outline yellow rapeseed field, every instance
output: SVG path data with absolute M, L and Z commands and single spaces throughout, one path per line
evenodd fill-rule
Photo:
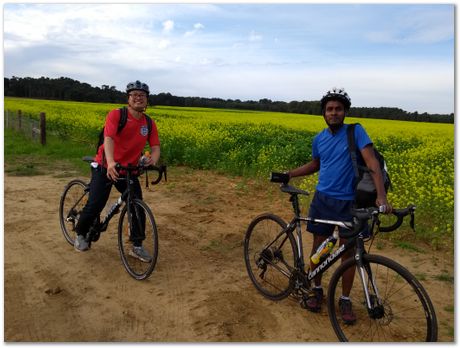
M 197 168 L 217 170 L 224 173 L 267 178 L 271 171 L 290 169 L 305 163 L 311 159 L 311 145 L 314 135 L 326 126 L 321 116 L 238 110 L 170 107 L 151 107 L 146 111 L 157 123 L 162 144 L 162 159 L 170 165 L 179 164 Z M 394 206 L 403 207 L 410 203 L 416 204 L 418 208 L 417 219 L 418 233 L 434 242 L 441 242 L 444 236 L 453 237 L 454 219 L 454 125 L 356 118 L 348 117 L 346 123 L 359 122 L 364 126 L 376 146 L 385 157 L 393 185 L 388 197 Z M 46 112 L 48 130 L 76 142 L 85 143 L 94 147 L 97 141 L 97 135 L 108 111 L 122 105 L 37 100 L 14 98 L 5 98 L 5 110 L 19 111 L 37 118 L 40 112 Z M 313 192 L 316 180 L 316 176 L 304 179 L 303 187 Z

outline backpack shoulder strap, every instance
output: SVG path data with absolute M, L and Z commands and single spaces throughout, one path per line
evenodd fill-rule
M 347 128 L 347 135 L 348 145 L 349 151 L 353 166 L 355 177 L 358 178 L 359 176 L 359 171 L 358 167 L 356 149 L 356 145 L 354 135 L 354 131 L 356 124 L 349 124 Z
M 117 133 L 120 133 L 121 131 L 125 126 L 127 122 L 128 114 L 127 108 L 125 107 L 123 107 L 119 109 L 120 111 L 120 117 L 118 126 L 117 131 Z
M 120 117 L 118 126 L 117 131 L 117 133 L 121 132 L 122 130 L 125 126 L 127 122 L 128 116 L 128 111 L 126 107 L 123 107 L 119 109 L 120 111 Z M 150 136 L 153 127 L 152 124 L 152 119 L 148 115 L 144 113 L 144 115 L 147 121 L 148 131 L 148 135 Z
M 148 129 L 148 138 L 150 138 L 150 136 L 153 126 L 152 124 L 153 122 L 151 118 L 151 117 L 144 113 L 145 118 L 146 118 Z

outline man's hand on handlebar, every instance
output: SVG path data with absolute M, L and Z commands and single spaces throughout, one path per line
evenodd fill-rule
M 119 176 L 119 174 L 117 170 L 117 163 L 113 161 L 107 164 L 107 177 L 111 180 L 116 182 L 118 180 Z
M 391 213 L 393 209 L 391 205 L 387 200 L 386 196 L 382 196 L 384 197 L 377 197 L 376 202 L 377 207 L 379 207 L 379 211 L 380 213 L 389 214 Z

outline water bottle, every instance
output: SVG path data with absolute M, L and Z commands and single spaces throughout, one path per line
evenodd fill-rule
M 150 156 L 150 152 L 148 151 L 147 150 L 141 158 L 140 161 L 140 165 L 145 165 L 145 163 L 149 160 Z
M 339 233 L 338 230 L 335 230 L 332 236 L 328 237 L 318 248 L 316 252 L 311 257 L 311 261 L 313 264 L 317 264 L 321 261 L 322 261 L 329 255 L 336 243 L 339 237 Z

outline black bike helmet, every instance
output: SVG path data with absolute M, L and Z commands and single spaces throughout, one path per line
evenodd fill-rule
M 343 103 L 345 108 L 345 112 L 349 110 L 351 106 L 351 100 L 350 98 L 343 88 L 338 88 L 334 87 L 325 94 L 322 98 L 320 102 L 321 102 L 321 110 L 324 115 L 324 110 L 326 105 L 328 101 L 333 100 L 337 100 Z
M 147 93 L 147 97 L 149 94 L 149 88 L 147 84 L 143 83 L 138 80 L 134 81 L 136 82 L 131 82 L 127 84 L 126 91 L 126 93 L 129 93 L 134 90 L 141 90 Z

